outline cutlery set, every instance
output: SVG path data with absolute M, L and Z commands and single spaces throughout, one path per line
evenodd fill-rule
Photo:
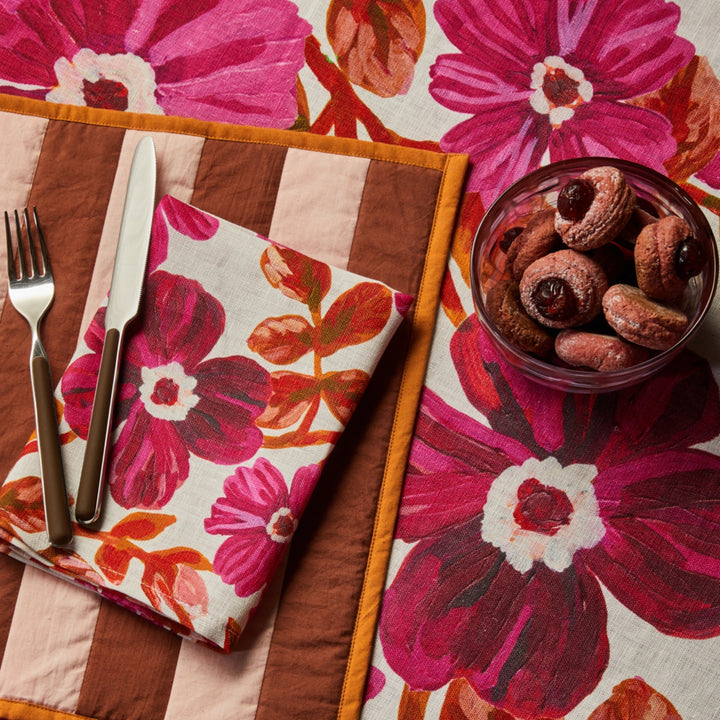
M 112 429 L 113 408 L 125 327 L 138 313 L 149 246 L 155 201 L 156 159 L 154 144 L 150 137 L 143 137 L 137 145 L 131 166 L 105 318 L 105 337 L 76 503 L 75 515 L 78 522 L 89 525 L 99 519 Z M 61 547 L 71 543 L 72 531 L 60 446 L 54 397 L 47 357 L 39 336 L 39 324 L 54 299 L 54 282 L 45 241 L 39 222 L 37 210 L 33 207 L 34 233 L 27 208 L 23 213 L 27 250 L 23 249 L 21 216 L 14 210 L 15 244 L 9 215 L 5 211 L 8 273 L 8 292 L 12 305 L 27 321 L 31 329 L 30 371 L 46 526 L 51 545 Z

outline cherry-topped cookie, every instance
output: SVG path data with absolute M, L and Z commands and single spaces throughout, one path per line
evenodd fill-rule
M 623 174 L 614 167 L 602 166 L 588 170 L 575 179 L 569 181 L 560 191 L 555 219 L 555 227 L 567 246 L 577 250 L 586 251 L 599 247 L 617 236 L 629 221 L 636 205 L 636 193 L 627 183 Z
M 564 249 L 551 253 L 533 262 L 525 271 L 520 282 L 520 298 L 528 314 L 544 326 L 557 329 L 573 327 L 587 323 L 596 317 L 602 309 L 602 298 L 608 287 L 607 277 L 601 265 L 588 255 L 569 249 Z

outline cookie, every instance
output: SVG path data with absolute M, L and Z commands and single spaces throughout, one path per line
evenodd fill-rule
M 555 351 L 559 358 L 571 366 L 591 369 L 603 372 L 624 370 L 648 359 L 650 354 L 648 349 L 625 341 L 619 337 L 571 329 L 560 331 L 555 340 Z
M 654 223 L 645 226 L 639 234 L 635 245 L 634 260 L 638 286 L 648 297 L 669 303 L 679 303 L 690 278 L 702 271 L 707 260 L 707 256 L 701 243 L 696 239 L 687 223 L 679 217 L 667 216 Z
M 603 311 L 608 324 L 624 339 L 635 344 L 657 350 L 667 350 L 680 340 L 688 325 L 688 317 L 681 311 L 647 297 L 639 288 L 624 284 L 616 284 L 609 288 L 602 300 Z
M 629 220 L 636 206 L 636 195 L 632 187 L 628 185 L 622 172 L 611 166 L 601 166 L 588 170 L 575 179 L 568 182 L 560 191 L 555 222 L 555 227 L 565 244 L 572 249 L 587 251 L 598 247 L 611 240 L 621 232 Z
M 488 291 L 485 304 L 486 310 L 494 324 L 502 335 L 522 351 L 541 356 L 545 355 L 551 351 L 553 346 L 553 338 L 545 329 L 528 316 L 520 301 L 518 286 L 517 282 L 506 279 L 496 284 Z
M 532 263 L 525 271 L 519 285 L 521 302 L 529 315 L 544 326 L 560 329 L 581 325 L 590 321 L 601 312 L 602 298 L 608 287 L 607 277 L 602 267 L 589 256 L 566 248 L 547 255 Z
M 512 276 L 519 281 L 525 270 L 531 263 L 549 253 L 560 248 L 562 243 L 559 235 L 556 231 L 554 223 L 555 209 L 550 208 L 536 213 L 531 217 L 523 231 L 514 239 L 507 252 L 507 262 Z

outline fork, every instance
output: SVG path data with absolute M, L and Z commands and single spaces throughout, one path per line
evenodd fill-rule
M 4 213 L 7 244 L 8 278 L 8 294 L 13 306 L 27 320 L 32 332 L 32 341 L 30 357 L 30 373 L 34 406 L 37 442 L 41 466 L 41 480 L 47 531 L 50 543 L 55 546 L 65 546 L 73 539 L 65 484 L 53 391 L 48 361 L 38 333 L 40 322 L 53 301 L 55 287 L 44 239 L 35 207 L 33 214 L 38 237 L 42 267 L 38 265 L 36 248 L 27 208 L 24 209 L 24 217 L 27 234 L 27 261 L 23 249 L 21 224 L 18 211 L 14 210 L 14 216 L 17 241 L 17 261 L 19 272 L 14 259 L 12 234 L 8 212 Z

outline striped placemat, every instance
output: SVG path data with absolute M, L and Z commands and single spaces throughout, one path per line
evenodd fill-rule
M 5 208 L 37 205 L 51 254 L 56 282 L 56 300 L 44 326 L 43 337 L 54 377 L 58 380 L 93 310 L 107 293 L 131 155 L 138 134 L 151 134 L 158 150 L 158 197 L 168 194 L 330 263 L 379 280 L 417 298 L 411 317 L 396 335 L 345 435 L 331 456 L 294 541 L 286 565 L 235 652 L 227 657 L 180 639 L 106 600 L 0 555 L 0 714 L 26 718 L 86 717 L 101 720 L 181 720 L 199 717 L 267 720 L 286 716 L 334 718 L 340 708 L 359 708 L 410 437 L 430 344 L 443 273 L 466 164 L 466 157 L 312 135 L 56 105 L 0 95 L 0 190 Z M 34 427 L 26 367 L 30 334 L 7 300 L 4 282 L 0 289 L 0 345 L 2 349 L 0 416 L 5 419 L 0 444 L 0 478 L 4 478 Z

